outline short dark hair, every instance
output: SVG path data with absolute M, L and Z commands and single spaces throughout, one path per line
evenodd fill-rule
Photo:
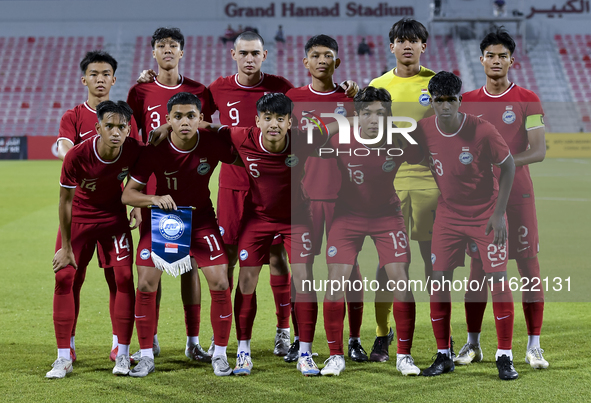
M 202 108 L 202 104 L 199 98 L 195 95 L 191 93 L 185 92 L 181 92 L 172 96 L 169 100 L 167 106 L 168 113 L 170 113 L 174 105 L 195 105 L 201 113 Z
M 113 70 L 113 75 L 117 68 L 117 61 L 108 53 L 104 51 L 100 50 L 88 51 L 85 56 L 80 63 L 80 68 L 83 74 L 85 74 L 89 64 L 94 63 L 98 63 L 102 62 L 110 64 Z
M 250 41 L 256 41 L 256 40 L 260 41 L 262 46 L 264 46 L 264 40 L 261 35 L 253 31 L 245 31 L 240 34 L 235 38 L 234 43 L 234 48 L 236 48 L 236 44 L 237 44 L 239 40 Z
M 501 26 L 496 29 L 496 31 L 487 34 L 480 44 L 480 50 L 483 55 L 486 48 L 492 45 L 502 45 L 509 50 L 510 54 L 513 55 L 516 45 L 513 39 L 505 29 Z
M 96 109 L 97 118 L 100 124 L 105 114 L 110 113 L 118 114 L 124 118 L 129 125 L 133 112 L 130 106 L 124 101 L 120 100 L 116 102 L 109 100 L 99 103 Z
M 262 96 L 256 103 L 257 113 L 260 114 L 267 112 L 270 113 L 275 113 L 281 115 L 291 115 L 292 111 L 292 100 L 282 93 L 269 93 Z
M 413 19 L 403 18 L 395 23 L 390 30 L 389 35 L 390 43 L 394 43 L 396 38 L 411 40 L 414 39 L 420 39 L 422 43 L 427 43 L 428 37 L 429 35 L 427 30 L 423 24 Z
M 305 46 L 305 54 L 306 56 L 312 47 L 318 46 L 322 46 L 334 50 L 338 55 L 338 44 L 336 40 L 329 36 L 322 34 L 316 35 L 310 38 L 307 42 Z
M 441 71 L 431 78 L 428 85 L 428 90 L 432 98 L 440 96 L 455 96 L 461 93 L 462 83 L 461 79 L 453 73 L 445 71 Z
M 369 86 L 362 89 L 355 95 L 354 99 L 354 103 L 355 109 L 358 113 L 362 110 L 368 107 L 370 103 L 377 101 L 381 102 L 383 106 L 387 109 L 389 115 L 391 114 L 392 106 L 392 99 L 390 94 L 387 90 L 383 88 L 378 88 Z
M 154 49 L 155 44 L 163 39 L 170 38 L 180 44 L 180 49 L 183 50 L 184 46 L 184 36 L 179 28 L 174 27 L 170 28 L 166 27 L 161 27 L 156 29 L 156 30 L 152 36 L 151 43 L 152 49 Z

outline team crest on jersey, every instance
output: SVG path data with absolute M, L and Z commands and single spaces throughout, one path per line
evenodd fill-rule
M 465 152 L 467 151 L 460 153 L 459 159 L 462 164 L 467 165 L 473 162 L 473 155 L 469 152 Z
M 503 113 L 502 118 L 503 122 L 507 124 L 511 124 L 515 122 L 516 118 L 516 114 L 512 110 L 508 110 Z
M 299 162 L 299 158 L 294 154 L 292 154 L 288 156 L 285 161 L 286 166 L 291 167 L 289 168 L 296 166 Z
M 470 251 L 474 253 L 478 251 L 478 247 L 477 247 L 476 243 L 472 242 L 469 245 Z
M 200 163 L 197 169 L 198 174 L 203 175 L 207 174 L 210 171 L 211 167 L 208 163 L 204 162 Z
M 335 114 L 337 114 L 345 116 L 347 115 L 347 112 L 343 105 L 343 103 L 337 103 L 337 107 L 334 111 Z
M 433 252 L 431 255 L 431 263 L 434 264 L 436 260 L 436 256 Z
M 385 172 L 392 172 L 396 166 L 396 165 L 395 161 L 389 160 L 387 161 L 385 161 L 382 166 L 382 170 Z
M 243 261 L 247 259 L 248 257 L 248 253 L 244 248 L 242 251 L 241 249 L 239 256 L 241 261 Z
M 334 257 L 337 253 L 337 248 L 335 246 L 331 246 L 330 248 L 329 246 L 327 253 L 329 257 Z
M 127 176 L 128 175 L 129 167 L 124 167 L 126 168 L 123 168 L 121 173 L 119 175 L 118 173 L 117 179 L 120 181 L 124 180 Z
M 223 236 L 225 233 L 225 229 L 221 226 L 219 226 L 220 235 Z
M 148 260 L 150 257 L 150 251 L 147 249 L 143 249 L 140 253 L 140 258 L 144 260 Z
M 418 101 L 421 106 L 427 106 L 429 105 L 430 97 L 428 94 L 424 93 L 422 93 L 419 97 Z
M 162 236 L 167 240 L 176 240 L 180 238 L 183 234 L 185 229 L 185 225 L 179 217 L 175 215 L 166 215 L 161 218 L 159 224 L 159 231 Z

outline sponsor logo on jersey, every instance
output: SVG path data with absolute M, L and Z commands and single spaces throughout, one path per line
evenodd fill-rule
M 147 249 L 143 249 L 140 253 L 140 258 L 144 260 L 148 260 L 149 259 L 151 255 L 149 250 Z
M 436 256 L 433 252 L 431 255 L 431 263 L 434 264 L 436 260 Z
M 185 228 L 183 221 L 178 217 L 174 215 L 165 215 L 160 219 L 159 226 L 159 231 L 162 236 L 167 240 L 177 240 L 183 235 Z
M 389 160 L 390 161 L 385 161 L 382 166 L 382 170 L 385 172 L 392 172 L 396 166 L 396 165 L 395 161 Z
M 298 164 L 299 160 L 299 158 L 294 154 L 292 154 L 287 157 L 285 161 L 286 166 L 290 167 L 290 168 L 295 166 Z
M 337 253 L 337 248 L 334 246 L 330 246 L 327 252 L 327 253 L 329 257 L 334 257 Z
M 419 97 L 418 101 L 421 106 L 428 106 L 430 101 L 430 97 L 428 94 L 424 93 L 422 93 Z
M 467 165 L 473 162 L 473 155 L 469 152 L 462 152 L 459 157 L 460 162 L 465 165 Z
M 207 163 L 200 163 L 197 169 L 198 174 L 203 175 L 207 174 L 210 170 L 211 166 Z
M 508 110 L 503 113 L 502 118 L 503 122 L 507 124 L 511 124 L 515 122 L 516 118 L 516 115 L 514 111 Z
M 221 226 L 219 226 L 220 235 L 223 236 L 225 233 L 225 229 Z
M 472 242 L 469 245 L 470 251 L 474 253 L 478 251 L 478 247 L 477 247 L 476 243 Z
M 241 249 L 239 256 L 241 261 L 243 261 L 247 259 L 248 257 L 248 253 L 244 248 L 242 251 Z

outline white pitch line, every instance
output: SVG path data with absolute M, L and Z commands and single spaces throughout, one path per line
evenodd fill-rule
M 579 198 L 569 198 L 551 197 L 536 197 L 536 200 L 553 201 L 561 201 L 580 202 L 590 202 L 591 200 L 591 199 Z

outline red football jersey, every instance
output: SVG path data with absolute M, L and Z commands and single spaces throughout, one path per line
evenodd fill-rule
M 209 87 L 213 100 L 213 111 L 218 110 L 221 124 L 230 127 L 246 127 L 255 126 L 255 117 L 257 114 L 256 103 L 265 93 L 286 93 L 294 86 L 283 77 L 261 73 L 262 77 L 259 83 L 253 86 L 243 86 L 238 81 L 238 74 L 225 77 L 220 77 L 212 83 Z M 222 164 L 219 177 L 219 186 L 226 188 L 238 190 L 249 190 L 248 176 L 244 168 L 230 165 Z
M 435 116 L 421 120 L 412 135 L 429 156 L 430 167 L 441 194 L 438 201 L 436 216 L 458 224 L 482 225 L 486 223 L 493 213 L 498 194 L 498 183 L 492 172 L 491 165 L 503 163 L 510 154 L 509 147 L 492 124 L 473 115 L 464 114 L 462 123 L 457 132 L 451 134 L 443 132 L 439 127 Z
M 336 113 L 346 116 L 353 116 L 354 112 L 353 99 L 347 97 L 344 89 L 337 85 L 335 90 L 327 92 L 320 92 L 313 90 L 311 85 L 290 90 L 286 95 L 294 102 L 293 117 L 293 124 L 298 126 L 302 130 L 307 130 L 307 126 L 313 123 L 307 118 L 312 118 L 312 114 L 320 118 L 320 113 Z M 337 198 L 341 183 L 341 175 L 334 159 L 325 159 L 318 157 L 311 157 L 306 161 L 304 178 L 302 182 L 304 189 L 311 200 L 333 200 Z M 334 120 L 327 118 L 326 123 Z
M 92 137 L 97 134 L 95 126 L 97 119 L 96 110 L 92 108 L 85 102 L 65 112 L 61 119 L 59 129 L 58 140 L 66 140 L 76 145 L 87 139 Z M 136 121 L 132 115 L 131 123 L 131 130 L 129 136 L 137 140 L 141 140 L 139 136 Z
M 335 215 L 353 215 L 372 218 L 395 215 L 400 205 L 400 201 L 396 193 L 393 182 L 400 165 L 405 161 L 413 164 L 420 163 L 424 155 L 420 145 L 408 145 L 400 156 L 396 145 L 383 145 L 372 148 L 360 143 L 351 133 L 351 144 L 339 144 L 338 134 L 333 136 L 325 147 L 335 149 L 334 153 L 324 154 L 337 163 L 342 180 L 335 207 Z
M 211 116 L 213 112 L 212 107 L 213 102 L 209 90 L 202 84 L 181 76 L 181 83 L 175 86 L 167 86 L 160 83 L 156 79 L 154 82 L 137 84 L 132 87 L 129 92 L 127 102 L 134 111 L 134 116 L 138 124 L 144 143 L 147 143 L 148 136 L 150 131 L 155 129 L 166 123 L 166 115 L 168 114 L 167 105 L 170 98 L 174 95 L 181 92 L 188 92 L 198 96 L 202 104 L 202 112 L 206 121 L 211 122 Z
M 488 92 L 485 87 L 463 94 L 462 110 L 481 117 L 495 126 L 506 142 L 512 154 L 515 155 L 525 151 L 529 145 L 526 124 L 526 120 L 528 116 L 544 114 L 539 98 L 535 93 L 519 86 L 512 84 L 503 94 L 493 95 Z M 520 204 L 533 202 L 533 186 L 528 165 L 516 167 L 513 185 L 508 204 Z M 497 167 L 494 171 L 497 178 L 500 173 Z
M 113 161 L 105 161 L 98 155 L 97 146 L 98 135 L 71 148 L 66 155 L 63 162 L 60 180 L 60 186 L 68 188 L 76 188 L 72 209 L 72 222 L 96 224 L 103 223 L 111 223 L 126 218 L 126 207 L 121 203 L 122 183 L 127 176 L 130 168 L 134 165 L 143 147 L 137 140 L 128 137 L 123 144 L 119 155 Z
M 286 147 L 279 153 L 272 153 L 264 148 L 262 140 L 262 132 L 258 127 L 240 128 L 229 128 L 225 127 L 220 130 L 221 135 L 231 136 L 231 140 L 245 165 L 248 174 L 250 188 L 249 199 L 252 205 L 247 206 L 245 210 L 252 208 L 256 214 L 268 221 L 282 221 L 299 214 L 307 211 L 307 204 L 301 186 L 301 180 L 306 159 L 320 144 L 307 144 L 306 139 L 307 133 L 296 129 L 288 131 Z M 321 141 L 320 136 L 316 136 L 314 141 Z
M 237 158 L 232 150 L 232 146 L 220 139 L 217 133 L 206 130 L 199 130 L 197 144 L 190 150 L 184 151 L 177 148 L 169 137 L 157 146 L 150 145 L 146 146 L 136 164 L 132 169 L 130 175 L 136 182 L 146 185 L 150 176 L 154 174 L 157 182 L 155 195 L 170 195 L 178 206 L 192 206 L 196 208 L 193 214 L 193 219 L 204 214 L 213 214 L 213 207 L 210 199 L 209 180 L 218 162 L 233 163 Z

